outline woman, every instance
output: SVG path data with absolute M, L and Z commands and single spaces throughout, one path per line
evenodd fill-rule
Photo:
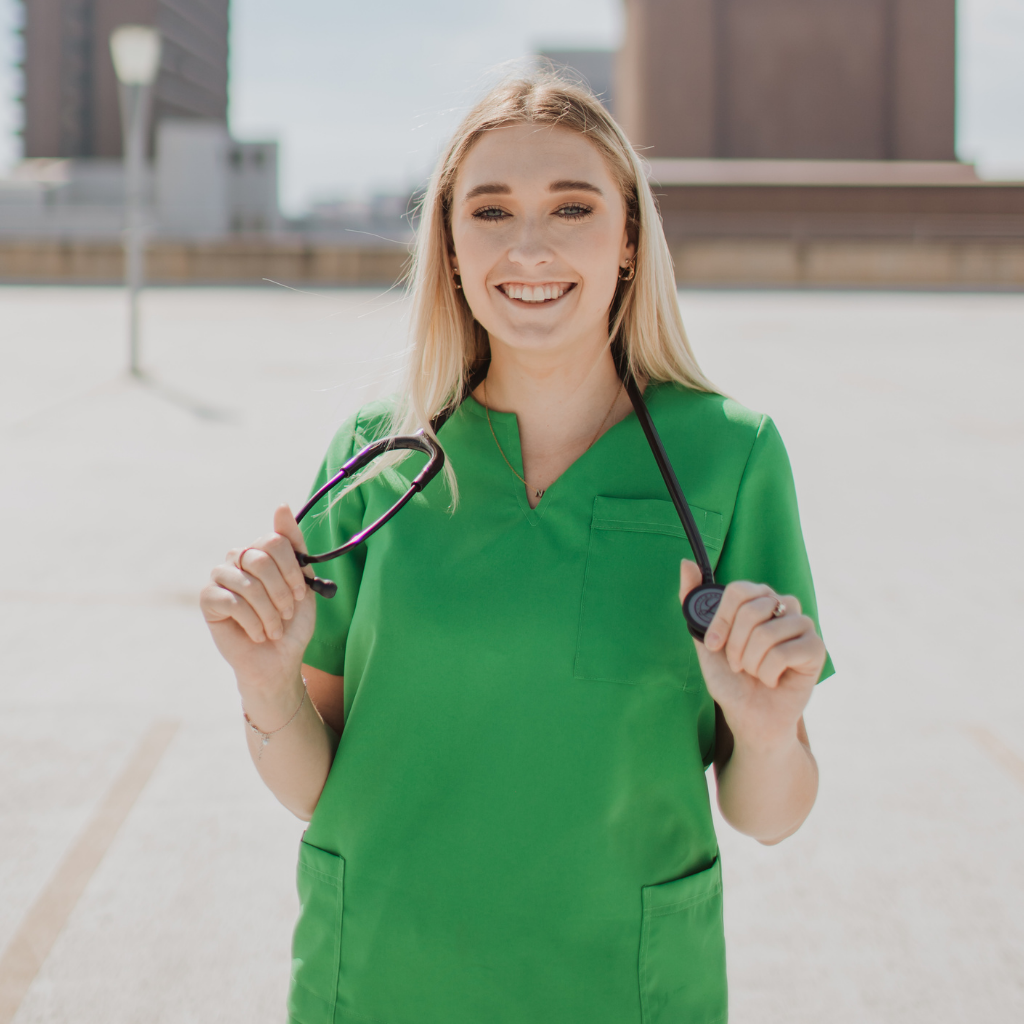
M 814 597 L 785 449 L 771 421 L 716 393 L 697 365 L 682 329 L 667 245 L 640 163 L 619 128 L 591 96 L 548 75 L 502 84 L 469 113 L 442 158 L 424 205 L 413 278 L 413 348 L 404 398 L 364 409 L 338 431 L 316 486 L 364 445 L 394 430 L 425 426 L 446 407 L 455 408 L 439 435 L 453 473 L 433 483 L 363 547 L 317 570 L 338 582 L 336 599 L 312 598 L 293 552 L 331 550 L 390 506 L 423 464 L 418 454 L 369 476 L 299 528 L 287 506 L 276 509 L 273 532 L 216 566 L 201 602 L 217 645 L 236 672 L 256 768 L 280 801 L 310 823 L 301 845 L 290 1013 L 293 1022 L 372 1021 L 382 1024 L 621 1024 L 628 1021 L 710 1024 L 727 1016 L 720 864 L 703 771 L 714 762 L 721 813 L 735 828 L 769 844 L 797 830 L 814 802 L 818 777 L 801 716 L 815 682 L 832 671 L 815 625 Z M 612 358 L 615 343 L 639 382 L 726 592 L 703 645 L 687 637 L 678 602 L 701 578 Z M 487 374 L 463 401 L 464 381 Z

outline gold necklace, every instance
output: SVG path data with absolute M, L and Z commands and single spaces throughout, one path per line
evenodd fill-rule
M 486 393 L 486 377 L 482 385 L 485 412 L 489 428 L 499 453 L 514 476 L 529 490 L 531 487 L 523 476 L 518 472 L 507 458 L 497 438 L 489 413 L 489 405 Z M 616 391 L 613 400 L 599 426 L 597 431 L 585 450 L 589 451 L 600 435 L 604 426 L 613 410 L 623 386 L 622 382 Z M 546 490 L 533 488 L 536 498 L 542 498 Z

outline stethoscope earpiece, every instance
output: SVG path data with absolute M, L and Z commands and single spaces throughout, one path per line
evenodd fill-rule
M 337 583 L 333 580 L 321 578 L 316 576 L 310 577 L 304 575 L 307 586 L 316 593 L 328 599 L 332 599 L 336 596 L 337 590 Z M 304 567 L 310 563 L 302 552 L 296 552 L 296 559 L 300 566 Z
M 698 641 L 703 642 L 707 631 L 718 609 L 725 588 L 718 584 L 701 584 L 686 595 L 682 605 L 682 609 L 689 633 Z

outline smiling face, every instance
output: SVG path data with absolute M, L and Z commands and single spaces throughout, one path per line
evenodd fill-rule
M 608 315 L 621 267 L 633 257 L 634 247 L 628 236 L 625 205 L 619 188 L 601 152 L 581 134 L 564 128 L 515 125 L 483 133 L 462 161 L 453 187 L 451 227 L 454 250 L 452 260 L 473 315 L 488 332 L 492 344 L 558 355 L 580 345 L 603 346 L 607 340 Z

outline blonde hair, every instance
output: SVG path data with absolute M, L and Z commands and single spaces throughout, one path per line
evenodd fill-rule
M 411 348 L 403 391 L 393 413 L 391 427 L 394 433 L 408 433 L 422 427 L 432 437 L 431 420 L 461 401 L 465 380 L 490 355 L 487 333 L 475 319 L 462 292 L 455 287 L 450 258 L 452 249 L 451 214 L 455 181 L 464 158 L 483 132 L 520 124 L 557 127 L 576 132 L 590 140 L 603 155 L 620 188 L 625 204 L 629 232 L 636 245 L 634 278 L 619 283 L 609 314 L 609 343 L 618 340 L 634 375 L 653 382 L 675 382 L 697 391 L 717 391 L 700 369 L 686 335 L 678 304 L 673 266 L 656 203 L 642 164 L 620 127 L 591 92 L 548 69 L 504 81 L 482 98 L 463 119 L 439 161 L 421 205 L 417 239 L 408 274 L 412 294 Z M 445 465 L 453 495 L 458 495 L 449 463 Z

